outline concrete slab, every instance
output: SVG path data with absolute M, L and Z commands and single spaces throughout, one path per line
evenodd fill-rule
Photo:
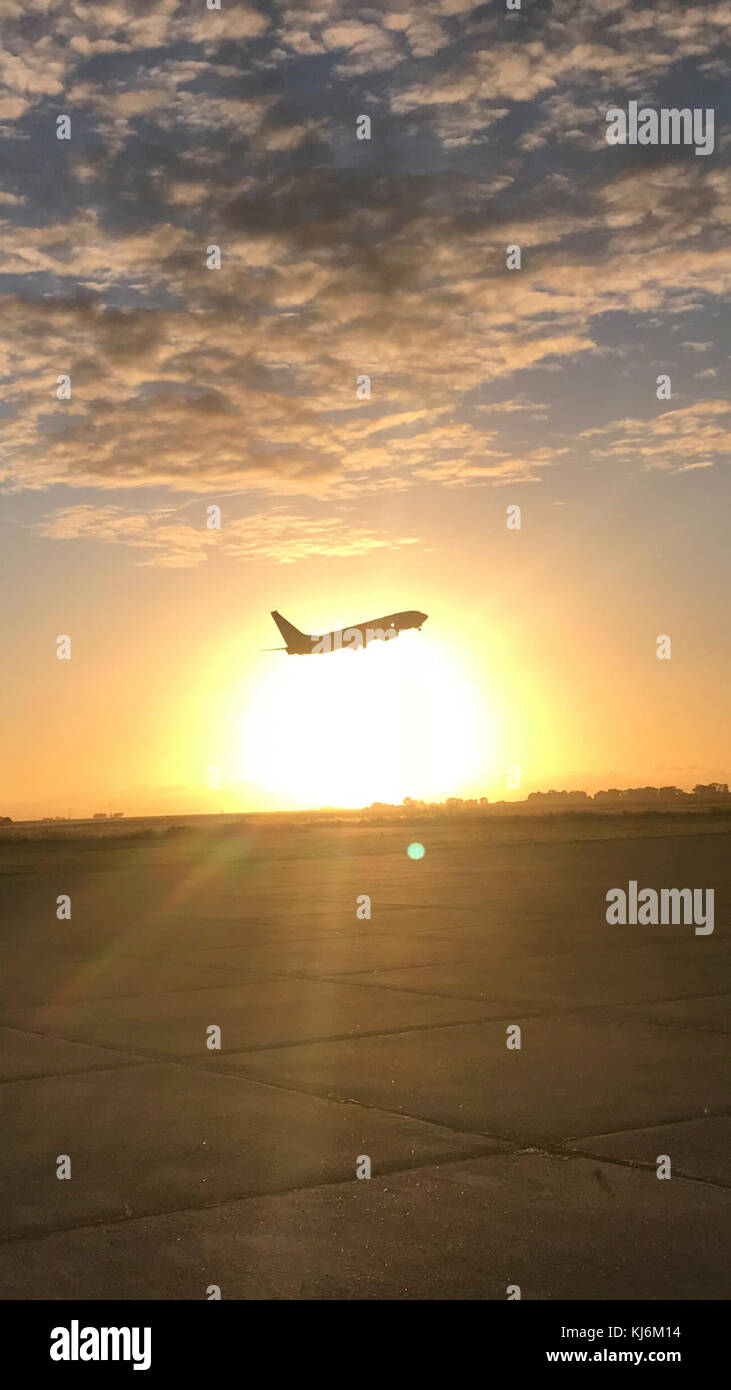
M 313 925 L 309 935 L 291 935 L 282 950 L 283 936 L 263 934 L 238 945 L 206 945 L 197 950 L 183 944 L 187 937 L 160 948 L 166 955 L 211 967 L 226 966 L 239 971 L 344 977 L 372 972 L 443 965 L 456 967 L 484 961 L 483 974 L 489 978 L 489 961 L 502 960 L 523 962 L 536 958 L 535 971 L 547 956 L 586 958 L 586 974 L 604 973 L 602 956 L 627 959 L 627 974 L 640 973 L 647 960 L 654 970 L 653 951 L 677 963 L 679 956 L 711 973 L 710 961 L 720 959 L 730 974 L 729 944 L 705 939 L 701 950 L 685 927 L 655 933 L 650 939 L 638 937 L 637 928 L 627 928 L 620 938 L 583 916 L 548 924 L 545 918 L 496 923 L 486 913 L 474 912 L 458 926 L 443 921 L 439 930 L 429 928 L 430 916 L 422 912 L 382 912 L 368 921 L 347 923 L 344 927 L 322 921 Z M 556 971 L 569 968 L 558 961 Z M 404 930 L 402 918 L 410 923 Z
M 244 1195 L 355 1177 L 357 1157 L 366 1154 L 379 1171 L 493 1150 L 500 1146 L 472 1136 L 456 1135 L 435 1125 L 254 1083 L 193 1068 L 164 1064 L 9 1084 L 0 1088 L 0 1129 L 5 1137 L 0 1152 L 0 1231 L 5 1235 L 79 1224 L 189 1206 L 197 1207 Z M 71 1180 L 56 1178 L 57 1155 L 66 1153 L 71 1159 Z
M 665 818 L 591 823 L 547 817 L 526 825 L 470 823 L 444 816 L 420 825 L 292 825 L 273 817 L 232 836 L 197 832 L 152 843 L 0 845 L 0 1017 L 6 1024 L 7 1075 L 42 1076 L 0 1085 L 3 1132 L 0 1184 L 5 1239 L 0 1238 L 0 1287 L 11 1297 L 204 1297 L 208 1283 L 220 1283 L 225 1298 L 504 1298 L 507 1282 L 519 1282 L 525 1298 L 715 1298 L 727 1296 L 721 1112 L 728 1103 L 723 971 L 727 966 L 731 873 L 728 834 L 669 827 Z M 650 886 L 714 886 L 716 933 L 696 940 L 690 928 L 607 928 L 605 891 L 632 878 Z M 640 1164 L 661 1139 L 673 1157 L 675 1178 L 664 1184 Z M 355 1180 L 355 1158 L 365 1152 L 374 1160 L 371 1182 Z M 206 1026 L 222 1026 L 224 1054 L 206 1051 Z M 62 891 L 72 896 L 72 920 L 58 923 L 54 901 Z M 355 919 L 355 898 L 366 891 L 373 898 L 370 922 Z M 505 1049 L 508 1022 L 522 1025 L 522 1050 Z M 72 1181 L 55 1178 L 56 1155 L 72 1155 Z M 426 843 L 426 859 L 411 864 L 404 848 L 414 838 Z M 602 1146 L 601 1158 L 576 1156 L 589 1143 Z M 512 1136 L 523 1151 L 494 1153 Z
M 17 955 L 11 960 L 5 959 L 0 962 L 0 1007 L 20 1007 L 26 1004 L 69 1005 L 88 998 L 118 998 L 156 992 L 168 992 L 189 988 L 194 981 L 197 988 L 206 989 L 246 978 L 247 973 L 229 964 L 220 966 L 200 960 L 195 969 L 177 958 L 139 957 L 112 949 L 108 952 L 84 958 L 61 954 L 50 956 L 46 953 L 29 971 L 27 955 Z
M 198 952 L 211 952 L 238 949 L 260 953 L 263 962 L 268 951 L 275 951 L 284 965 L 288 957 L 280 951 L 283 941 L 307 955 L 308 948 L 345 938 L 367 943 L 381 943 L 384 950 L 402 945 L 405 952 L 415 950 L 421 942 L 439 939 L 449 951 L 446 959 L 469 943 L 474 958 L 511 955 L 528 947 L 538 954 L 555 939 L 547 928 L 545 918 L 513 916 L 508 922 L 488 903 L 472 909 L 404 905 L 375 907 L 371 920 L 360 922 L 355 918 L 355 894 L 332 909 L 304 914 L 293 904 L 286 914 L 242 920 L 234 917 L 213 918 L 202 913 L 193 919 L 179 917 L 157 919 L 152 936 L 143 932 L 133 944 L 136 952 L 144 951 L 146 938 L 156 953 L 165 955 Z M 596 924 L 577 918 L 581 927 L 575 940 L 596 940 Z M 562 938 L 572 944 L 565 922 L 562 926 Z M 370 967 L 370 959 L 365 960 L 363 968 Z
M 91 1069 L 133 1065 L 135 1060 L 142 1061 L 127 1054 L 27 1032 L 22 1030 L 0 1027 L 0 1079 L 5 1080 L 20 1078 L 39 1077 Z
M 523 1299 L 713 1300 L 731 1294 L 726 1257 L 730 1202 L 727 1191 L 688 1181 L 660 1182 L 651 1174 L 589 1160 L 523 1154 L 471 1159 L 384 1176 L 375 1169 L 371 1179 L 228 1203 L 209 1210 L 178 1212 L 0 1243 L 0 1298 L 206 1300 L 208 1287 L 217 1283 L 225 1300 L 505 1300 L 508 1284 L 519 1284 Z
M 229 988 L 179 991 L 173 994 L 153 993 L 144 996 L 81 1001 L 75 1004 L 2 1011 L 0 1021 L 76 1040 L 113 1047 L 140 1048 L 158 1055 L 185 1056 L 200 1053 L 206 1058 L 207 1027 L 213 1023 L 222 1029 L 222 1050 L 269 1046 L 288 1042 L 433 1025 L 485 1015 L 489 1007 L 464 1000 L 433 998 L 417 994 L 338 982 L 263 978 Z
M 479 943 L 465 944 L 456 933 L 452 935 L 425 932 L 404 934 L 372 931 L 366 921 L 359 932 L 333 932 L 318 937 L 289 941 L 284 951 L 281 942 L 253 943 L 243 946 L 190 953 L 184 958 L 192 964 L 252 972 L 347 978 L 351 974 L 361 976 L 364 972 L 385 971 L 398 967 L 418 967 L 431 964 L 448 964 L 456 959 L 480 959 Z
M 731 1029 L 731 994 L 722 994 L 650 1004 L 625 1006 L 612 1011 L 612 1016 L 624 1019 L 629 1022 L 640 1020 L 682 1028 L 691 1028 L 728 1033 Z
M 518 1013 L 508 1021 L 522 1026 L 522 1050 L 507 1050 L 505 1022 L 483 1022 L 409 1033 L 230 1055 L 211 1062 L 211 1067 L 284 1084 L 321 1095 L 352 1096 L 363 1103 L 525 1143 L 562 1140 L 566 1137 L 701 1116 L 705 1107 L 716 1108 L 728 1104 L 728 1045 L 724 1035 L 692 1033 L 577 1014 L 553 1018 L 524 1018 Z
M 708 1116 L 701 1119 L 675 1124 L 609 1134 L 585 1136 L 569 1145 L 570 1149 L 609 1159 L 656 1165 L 659 1155 L 668 1155 L 671 1161 L 671 1178 L 684 1176 L 701 1179 L 731 1188 L 731 1116 Z M 668 1180 L 655 1179 L 661 1183 Z
M 370 984 L 476 1000 L 508 1000 L 521 1007 L 551 1010 L 667 998 L 676 995 L 703 994 L 731 986 L 731 963 L 709 958 L 700 940 L 695 951 L 671 951 L 651 946 L 632 949 L 611 948 L 601 951 L 568 953 L 484 961 L 466 960 L 457 964 L 440 964 L 372 971 L 365 977 Z

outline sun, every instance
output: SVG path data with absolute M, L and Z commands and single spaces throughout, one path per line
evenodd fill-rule
M 461 792 L 475 773 L 486 732 L 484 713 L 477 717 L 475 693 L 453 654 L 416 633 L 403 633 L 398 639 L 371 643 L 361 651 L 343 650 L 320 656 L 276 658 L 255 688 L 240 723 L 240 779 L 286 806 L 357 808 L 379 801 L 397 803 L 408 797 L 432 801 Z

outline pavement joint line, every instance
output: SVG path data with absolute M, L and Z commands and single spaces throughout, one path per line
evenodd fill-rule
M 337 1042 L 355 1041 L 362 1038 L 398 1036 L 406 1033 L 430 1031 L 437 1029 L 462 1026 L 467 1023 L 474 1024 L 503 1021 L 492 1017 L 438 1021 L 430 1024 L 401 1025 L 390 1029 L 370 1030 L 302 1039 L 280 1040 L 270 1043 L 244 1045 L 220 1050 L 220 1057 L 238 1054 Z M 0 1026 L 14 1026 L 20 1031 L 32 1032 L 36 1036 L 81 1044 L 90 1047 L 102 1046 L 111 1051 L 119 1051 L 148 1061 L 169 1063 L 184 1062 L 195 1062 L 200 1060 L 198 1053 L 177 1054 L 173 1053 L 157 1053 L 143 1046 L 135 1048 L 121 1043 L 98 1044 L 89 1040 L 53 1032 L 40 1032 L 36 1029 L 26 1029 L 21 1025 L 5 1025 L 0 1015 Z M 525 1009 L 522 1016 L 531 1016 Z
M 574 1149 L 561 1151 L 563 1157 L 570 1156 L 587 1160 L 598 1161 L 605 1164 L 656 1174 L 656 1165 L 655 1161 L 620 1157 L 616 1156 L 609 1156 L 591 1151 Z M 726 1191 L 731 1190 L 731 1182 L 725 1182 L 719 1179 L 708 1178 L 699 1174 L 694 1174 L 674 1166 L 672 1172 L 673 1179 L 680 1179 L 704 1185 L 720 1191 Z
M 139 1063 L 145 1063 L 151 1061 L 166 1061 L 173 1060 L 169 1054 L 156 1055 L 143 1048 L 133 1048 L 124 1044 L 90 1043 L 86 1039 L 72 1038 L 62 1034 L 50 1032 L 41 1032 L 36 1029 L 15 1025 L 5 1024 L 0 1016 L 0 1027 L 13 1027 L 18 1031 L 28 1033 L 33 1036 L 47 1040 L 72 1043 L 101 1050 L 107 1050 L 113 1053 L 118 1053 L 123 1056 L 128 1055 Z M 13 1078 L 6 1078 L 7 1082 L 16 1081 L 23 1081 L 22 1076 Z M 48 1076 L 58 1076 L 64 1074 L 53 1072 Z
M 317 975 L 313 978 L 338 978 L 351 980 L 353 977 L 391 970 L 437 969 L 441 967 L 452 969 L 467 965 L 483 965 L 487 967 L 513 961 L 519 963 L 529 960 L 557 960 L 576 956 L 582 963 L 588 958 L 608 954 L 604 951 L 583 952 L 574 949 L 564 952 L 517 952 L 513 954 L 497 956 L 489 955 L 451 957 L 440 961 L 427 960 L 403 966 L 376 965 L 371 967 L 362 967 Z M 235 966 L 254 971 L 256 967 Z M 190 964 L 201 964 L 192 960 Z
M 611 1018 L 630 1023 L 647 1023 L 654 1027 L 667 1028 L 683 1031 L 698 1032 L 708 1032 L 719 1036 L 726 1037 L 731 1033 L 731 1025 L 727 1028 L 700 1023 L 687 1022 L 680 1020 L 656 1019 L 650 1019 L 639 1017 L 635 1019 L 627 1018 L 619 1012 L 620 1009 L 634 1007 L 633 1005 L 617 1006 L 607 1006 L 607 1011 Z M 637 1007 L 649 1007 L 645 1004 L 638 1004 Z M 655 1001 L 659 1005 L 667 1001 Z
M 309 1183 L 300 1183 L 279 1188 L 266 1188 L 210 1202 L 171 1207 L 151 1208 L 130 1214 L 107 1214 L 94 1219 L 58 1224 L 53 1226 L 0 1233 L 0 1246 L 26 1241 L 43 1239 L 73 1231 L 90 1230 L 111 1225 L 119 1226 L 168 1216 L 198 1214 L 245 1202 L 312 1192 L 353 1183 L 352 1175 L 322 1179 Z M 501 1147 L 490 1147 L 481 1152 L 475 1151 L 424 1161 L 385 1163 L 376 1176 L 396 1176 L 431 1168 L 440 1168 L 458 1164 L 497 1159 L 501 1157 L 546 1157 L 600 1162 L 606 1165 L 655 1172 L 655 1166 L 650 1162 L 615 1158 L 565 1149 L 557 1146 L 519 1144 L 504 1140 L 497 1140 Z M 728 1185 L 676 1170 L 674 1176 L 720 1191 L 728 1191 Z
M 267 969 L 261 971 L 243 966 L 215 966 L 211 968 L 243 973 L 247 977 L 226 984 L 186 985 L 173 988 L 91 995 L 74 1002 L 80 1008 L 105 1000 L 140 999 L 186 993 L 197 993 L 242 987 L 260 980 L 305 981 L 309 983 L 350 984 L 363 988 L 382 989 L 394 993 L 405 993 L 428 998 L 449 999 L 465 1003 L 484 1003 L 484 999 L 476 996 L 455 994 L 435 989 L 428 990 L 393 982 L 358 978 L 362 976 L 384 971 L 384 967 L 376 967 L 374 971 L 340 972 L 313 974 L 298 970 L 282 971 Z M 610 1001 L 609 1003 L 563 1007 L 557 1011 L 566 1013 L 587 1012 L 595 1009 L 639 1006 L 680 1002 L 702 998 L 721 998 L 731 993 L 728 989 L 683 995 L 628 1001 Z M 4 1022 L 4 1009 L 14 1013 L 48 1007 L 59 1007 L 42 1000 L 34 999 L 19 1006 L 0 1004 L 0 1026 L 13 1027 Z M 526 1015 L 556 1012 L 531 1003 L 523 1011 Z M 391 970 L 435 968 L 444 963 L 429 963 L 405 967 L 392 967 Z M 457 962 L 456 965 L 480 963 L 466 960 Z M 515 1008 L 524 1008 L 518 1001 Z M 201 964 L 191 961 L 191 965 Z
M 299 1085 L 266 1077 L 257 1077 L 213 1067 L 213 1074 L 224 1075 L 238 1080 L 242 1080 L 274 1090 L 322 1100 L 332 1104 L 348 1105 L 398 1119 L 436 1128 L 460 1136 L 480 1137 L 507 1147 L 513 1147 L 517 1141 L 482 1130 L 461 1127 L 448 1120 L 440 1120 L 406 1111 L 393 1109 L 381 1103 L 340 1096 L 333 1093 L 315 1090 Z M 191 1067 L 189 1063 L 184 1064 L 186 1069 L 198 1069 L 210 1076 L 211 1070 L 202 1059 L 196 1066 Z
M 567 1136 L 563 1142 L 569 1144 L 584 1139 L 604 1139 L 634 1132 L 639 1129 L 651 1129 L 667 1127 L 679 1124 L 689 1124 L 694 1122 L 717 1118 L 723 1118 L 731 1116 L 731 1105 L 719 1105 L 704 1107 L 703 1112 L 680 1116 L 676 1115 L 658 1120 L 653 1120 L 643 1124 L 620 1125 L 610 1130 L 583 1132 L 573 1135 Z
M 246 1054 L 329 1043 L 357 1041 L 366 1038 L 388 1037 L 435 1030 L 505 1022 L 519 1016 L 523 1019 L 544 1020 L 635 1007 L 639 1007 L 704 998 L 726 997 L 728 990 L 721 993 L 681 996 L 675 999 L 655 999 L 634 1001 L 630 1004 L 616 1003 L 542 1009 L 518 1004 L 502 1015 L 489 1015 L 400 1026 L 386 1029 L 377 1029 L 296 1039 L 283 1039 L 268 1043 L 250 1044 L 220 1050 L 220 1056 Z M 11 1023 L 0 1012 L 0 1026 L 46 1038 L 130 1054 L 138 1059 L 160 1062 L 198 1061 L 198 1053 L 179 1054 L 155 1051 L 143 1046 L 134 1047 L 121 1043 L 101 1043 L 52 1031 L 41 1031 L 17 1022 Z M 670 1026 L 663 1021 L 639 1018 L 625 1020 L 629 1025 L 654 1028 Z M 423 991 L 408 990 L 419 997 L 450 998 L 456 1002 L 477 1003 L 482 1001 L 466 999 L 461 996 L 431 995 Z M 722 1030 L 718 1036 L 727 1036 Z
M 41 1080 L 62 1080 L 66 1077 L 87 1075 L 99 1073 L 103 1074 L 129 1070 L 148 1063 L 146 1058 L 141 1057 L 137 1060 L 121 1061 L 116 1067 L 108 1064 L 91 1065 L 87 1067 L 69 1068 L 60 1071 L 28 1073 L 18 1076 L 0 1076 L 0 1086 L 3 1086 Z
M 395 1110 L 381 1103 L 342 1097 L 336 1094 L 266 1077 L 258 1077 L 245 1073 L 213 1068 L 216 1073 L 230 1075 L 275 1089 L 309 1096 L 333 1103 L 356 1105 L 361 1108 L 424 1124 L 431 1124 L 441 1129 L 450 1130 L 457 1135 L 474 1135 L 488 1138 L 509 1148 L 514 1148 L 521 1151 L 536 1148 L 547 1153 L 554 1152 L 570 1156 L 576 1152 L 561 1146 L 574 1143 L 572 1135 L 555 1145 L 544 1139 L 542 1146 L 535 1145 L 533 1141 L 517 1133 L 501 1134 L 480 1129 L 454 1125 L 454 1121 L 445 1118 L 437 1119 L 411 1111 Z M 615 1130 L 601 1131 L 601 1138 L 630 1133 L 643 1129 L 659 1128 L 731 1115 L 731 1106 L 708 1107 L 708 1113 L 674 1116 L 644 1123 L 634 1123 Z M 577 1135 L 578 1139 L 595 1137 L 596 1131 L 590 1135 Z M 202 1060 L 199 1065 L 202 1070 L 210 1071 Z M 608 1162 L 615 1161 L 607 1157 Z
M 655 997 L 646 999 L 627 1001 L 613 1001 L 596 1004 L 567 1006 L 563 1005 L 542 1007 L 536 1004 L 523 1005 L 517 1000 L 513 1011 L 520 1010 L 527 1016 L 529 1012 L 543 1016 L 551 1016 L 557 1013 L 564 1014 L 588 1013 L 596 1010 L 691 1001 L 695 999 L 722 998 L 731 992 L 727 989 L 713 991 L 706 990 L 698 994 Z M 363 986 L 387 990 L 393 992 L 407 993 L 429 998 L 451 999 L 469 1003 L 477 1003 L 490 1002 L 478 997 L 451 994 L 409 986 L 384 983 L 380 981 L 374 982 L 357 982 Z M 482 1020 L 464 1020 L 465 1022 Z M 329 979 L 337 977 L 324 977 Z
M 43 1038 L 48 1038 L 48 1034 L 39 1032 L 29 1027 L 22 1025 L 7 1023 L 3 1023 L 0 1018 L 0 1027 L 9 1032 L 15 1032 Z M 99 1050 L 113 1052 L 117 1049 L 107 1044 L 91 1044 L 85 1043 L 84 1046 L 90 1047 L 95 1047 Z M 62 1041 L 65 1039 L 58 1039 Z
M 521 963 L 527 959 L 558 959 L 575 956 L 583 963 L 587 956 L 601 955 L 605 952 L 586 952 L 569 951 L 553 953 L 547 956 L 543 953 L 488 957 L 481 956 L 452 958 L 439 961 L 427 960 L 403 966 L 378 965 L 350 970 L 327 970 L 314 972 L 306 966 L 278 968 L 267 965 L 224 965 L 187 958 L 184 953 L 177 953 L 175 958 L 194 967 L 204 965 L 211 969 L 226 971 L 241 972 L 248 977 L 291 980 L 298 979 L 317 982 L 348 983 L 379 988 L 398 989 L 411 993 L 423 993 L 439 997 L 469 998 L 465 996 L 445 994 L 437 989 L 423 990 L 416 987 L 370 979 L 371 975 L 426 969 L 458 969 L 463 966 L 483 965 L 488 967 L 511 961 Z M 245 951 L 246 947 L 233 946 L 219 949 Z M 730 990 L 720 990 L 713 993 L 725 994 Z M 220 988 L 217 984 L 200 988 Z M 160 992 L 178 992 L 169 990 Z
M 76 1007 L 83 1007 L 92 1004 L 96 1001 L 119 999 L 135 999 L 182 993 L 201 993 L 211 990 L 218 990 L 222 988 L 235 988 L 239 984 L 245 985 L 254 981 L 247 980 L 235 980 L 231 985 L 223 986 L 217 983 L 203 985 L 197 984 L 165 989 L 160 989 L 130 992 L 121 992 L 109 994 L 97 994 L 85 996 L 74 1003 Z M 21 1004 L 20 1009 L 26 1008 L 31 1009 L 49 1007 L 55 1007 L 46 1001 L 36 999 L 25 1005 Z M 241 972 L 241 967 L 231 967 L 236 972 Z M 260 978 L 278 978 L 272 974 Z M 16 1006 L 11 1006 L 11 1011 L 16 1012 Z M 8 1005 L 0 1005 L 1 1009 Z M 249 975 L 253 972 L 243 972 Z M 222 967 L 211 967 L 217 969 Z M 0 1017 L 0 1027 L 2 1023 Z
M 252 941 L 231 942 L 218 945 L 185 946 L 176 950 L 128 952 L 142 959 L 156 958 L 161 960 L 193 954 L 208 954 L 222 951 L 254 949 L 283 942 L 297 946 L 319 941 L 329 942 L 350 940 L 357 944 L 376 940 L 393 941 L 393 931 L 356 932 L 339 928 L 313 937 L 293 937 L 289 934 L 274 938 L 270 936 Z M 577 942 L 561 950 L 539 950 L 528 952 L 516 948 L 501 955 L 462 957 L 454 963 L 469 963 L 473 960 L 491 961 L 532 958 L 559 958 L 576 954 L 581 956 L 617 953 L 616 945 L 598 946 L 584 950 L 584 943 Z M 693 946 L 686 940 L 671 940 L 669 948 L 666 941 L 659 938 L 653 941 L 622 942 L 622 953 L 630 953 L 649 949 L 658 950 L 685 951 Z M 446 927 L 428 930 L 428 935 L 447 942 L 452 939 L 450 934 L 471 929 L 471 925 L 463 927 Z M 421 938 L 424 934 L 415 929 L 413 934 Z M 725 937 L 718 937 L 725 945 L 729 944 Z M 489 937 L 489 925 L 484 930 Z M 427 962 L 427 964 L 439 964 L 442 962 Z
M 598 1154 L 592 1151 L 566 1147 L 577 1139 L 593 1137 L 589 1135 L 571 1136 L 556 1145 L 544 1140 L 539 1146 L 523 1136 L 490 1134 L 482 1130 L 455 1126 L 453 1122 L 442 1120 L 355 1099 L 346 1098 L 304 1087 L 218 1068 L 211 1069 L 197 1054 L 190 1058 L 164 1058 L 164 1064 L 178 1066 L 185 1070 L 199 1070 L 262 1086 L 339 1104 L 354 1104 L 359 1108 L 437 1128 L 462 1137 L 484 1137 L 492 1143 L 502 1145 L 501 1152 L 514 1150 L 520 1153 L 537 1152 L 566 1157 L 594 1158 L 621 1166 L 653 1170 L 653 1163 Z M 708 1113 L 669 1117 L 645 1123 L 637 1123 L 600 1133 L 607 1138 L 641 1129 L 659 1128 L 731 1115 L 731 1107 L 715 1106 L 708 1108 Z M 115 1071 L 130 1070 L 137 1066 L 157 1064 L 157 1059 L 141 1055 L 137 1060 L 115 1067 L 91 1067 L 71 1072 L 45 1074 L 40 1077 L 3 1078 L 1 1085 L 38 1079 L 61 1079 L 65 1076 L 94 1073 L 113 1075 Z M 729 1184 L 677 1170 L 674 1174 L 690 1181 L 702 1182 L 725 1189 Z M 11 1238 L 0 1235 L 0 1240 Z
M 216 1210 L 229 1205 L 271 1197 L 287 1196 L 357 1182 L 349 1172 L 341 1175 L 277 1187 L 257 1189 L 211 1201 L 168 1207 L 157 1207 L 137 1211 L 129 1215 L 125 1213 L 105 1214 L 91 1220 L 87 1218 L 42 1228 L 37 1227 L 0 1232 L 0 1246 L 30 1239 L 39 1239 L 66 1232 L 110 1225 L 122 1225 L 135 1221 L 153 1219 L 170 1215 L 182 1215 Z M 402 1160 L 386 1161 L 378 1171 L 377 1178 L 418 1171 L 424 1168 L 440 1168 L 448 1165 L 498 1157 L 508 1151 L 507 1146 L 496 1148 L 491 1145 L 480 1151 L 475 1150 L 408 1163 Z

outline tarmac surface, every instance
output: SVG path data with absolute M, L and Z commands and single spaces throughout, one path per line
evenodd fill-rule
M 296 825 L 273 818 L 126 841 L 0 841 L 0 1296 L 7 1299 L 206 1299 L 215 1285 L 224 1299 L 505 1299 L 516 1284 L 524 1299 L 726 1299 L 731 1178 L 729 1085 L 731 853 L 724 828 L 617 817 L 616 824 L 486 825 L 447 818 L 418 823 Z M 715 931 L 696 936 L 693 925 L 608 926 L 605 893 L 633 879 L 642 886 L 715 889 Z M 57 919 L 57 896 L 71 897 L 71 919 Z M 60 1155 L 70 1159 L 70 1179 L 56 1176 Z M 412 840 L 426 847 L 421 861 L 406 856 Z M 361 895 L 370 896 L 370 918 L 356 915 Z M 220 1049 L 210 1049 L 211 1028 L 220 1028 Z

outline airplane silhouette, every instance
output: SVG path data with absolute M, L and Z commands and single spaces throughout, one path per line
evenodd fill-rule
M 418 611 L 412 610 L 393 614 L 341 629 L 337 629 L 319 636 L 304 634 L 274 610 L 271 614 L 286 644 L 285 648 L 265 649 L 270 651 L 285 650 L 290 655 L 295 654 L 299 655 L 320 654 L 346 647 L 355 650 L 367 645 L 370 640 L 386 640 L 398 636 L 400 631 L 415 628 L 419 630 L 429 615 Z

